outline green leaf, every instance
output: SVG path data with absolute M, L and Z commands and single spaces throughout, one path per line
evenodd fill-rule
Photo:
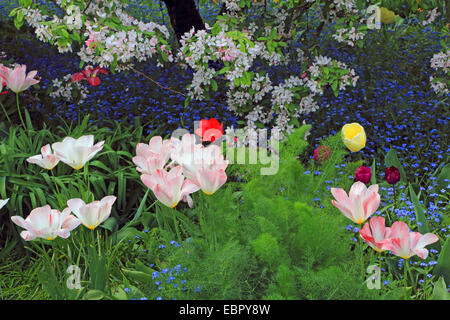
M 135 263 L 135 267 L 137 271 L 143 272 L 148 274 L 152 274 L 155 270 L 149 267 L 148 267 L 142 262 L 138 259 L 136 259 Z
M 410 196 L 413 203 L 416 215 L 416 219 L 418 223 L 418 231 L 422 234 L 428 233 L 429 232 L 428 223 L 426 219 L 423 206 L 420 203 L 419 199 L 415 193 L 410 183 L 409 186 Z M 419 224 L 420 221 L 420 226 Z
M 113 299 L 118 300 L 129 300 L 129 298 L 127 294 L 124 289 L 126 288 L 124 286 L 120 286 L 112 289 L 113 294 L 112 295 Z
M 61 29 L 61 32 L 64 37 L 69 38 L 69 34 L 67 30 L 65 29 Z
M 112 173 L 112 170 L 106 166 L 106 165 L 101 162 L 97 160 L 91 162 L 90 161 L 89 166 L 101 168 L 102 169 L 109 173 Z
M 117 219 L 113 217 L 109 217 L 106 221 L 103 222 L 100 226 L 112 232 L 116 230 L 118 226 L 118 222 Z
M 88 300 L 99 300 L 103 299 L 105 295 L 102 291 L 93 289 L 95 290 L 89 290 L 83 297 L 83 299 Z
M 42 270 L 38 271 L 37 276 L 39 282 L 50 297 L 57 300 L 65 298 L 63 296 L 63 291 L 59 284 L 60 283 L 57 279 L 54 270 L 53 270 L 49 267 L 47 263 L 46 264 L 46 265 Z
M 411 296 L 412 287 L 398 287 L 394 289 L 390 291 L 389 291 L 385 294 L 382 297 L 383 300 L 410 300 Z
M 371 175 L 372 173 L 371 180 L 371 185 L 376 184 L 376 162 L 374 157 L 371 169 Z
M 25 116 L 25 120 L 28 130 L 32 131 L 34 129 L 31 121 L 31 118 L 27 109 L 25 108 L 24 107 Z
M 16 15 L 18 11 L 22 9 L 21 7 L 17 7 L 17 8 L 12 9 L 10 13 L 9 12 L 9 17 L 12 17 Z
M 336 81 L 332 83 L 332 89 L 334 93 L 335 97 L 337 97 L 339 93 L 338 87 L 338 83 Z
M 450 300 L 450 293 L 448 292 L 447 291 L 446 284 L 443 278 L 441 276 L 434 284 L 434 288 L 433 293 L 430 299 L 433 300 Z
M 139 231 L 135 228 L 131 227 L 125 227 L 114 233 L 114 241 L 115 243 L 119 243 L 121 241 L 126 240 L 129 238 L 134 238 L 134 237 L 138 232 Z
M 448 184 L 449 183 L 444 181 L 447 179 L 449 179 L 450 181 L 450 163 L 449 163 L 444 167 L 443 167 L 441 171 L 436 180 L 436 188 L 437 186 L 438 190 L 445 189 Z
M 221 69 L 217 72 L 216 73 L 215 75 L 221 75 L 229 71 L 230 70 L 230 66 L 225 66 L 225 67 Z
M 126 269 L 122 269 L 122 270 L 126 276 L 133 280 L 148 283 L 153 283 L 154 280 L 153 279 L 152 275 L 144 272 L 134 270 Z
M 443 280 L 447 283 L 450 283 L 450 236 L 445 242 L 445 243 L 441 251 L 436 265 L 433 271 L 433 275 L 436 276 L 441 276 L 445 279 Z
M 211 85 L 213 90 L 216 91 L 218 90 L 218 86 L 216 81 L 213 79 L 211 79 Z
M 107 281 L 109 274 L 107 271 L 105 256 L 97 254 L 96 249 L 91 245 L 88 249 L 89 263 L 89 267 L 90 285 L 92 289 L 102 291 L 105 289 Z

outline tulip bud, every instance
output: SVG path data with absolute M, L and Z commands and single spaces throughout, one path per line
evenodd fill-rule
M 366 135 L 364 129 L 360 124 L 356 123 L 351 123 L 349 124 L 345 124 L 341 130 L 341 134 L 343 142 L 346 146 L 351 152 L 357 152 L 364 148 L 366 143 Z
M 371 169 L 370 167 L 366 167 L 362 166 L 356 170 L 355 177 L 355 181 L 359 181 L 364 183 L 367 184 L 371 179 L 372 174 L 371 173 Z
M 331 150 L 328 146 L 320 146 L 314 150 L 314 155 L 313 157 L 315 161 L 319 162 L 323 162 L 327 160 L 331 155 L 332 151 Z
M 395 166 L 391 166 L 385 170 L 385 175 L 386 181 L 390 184 L 395 185 L 400 179 L 400 172 Z

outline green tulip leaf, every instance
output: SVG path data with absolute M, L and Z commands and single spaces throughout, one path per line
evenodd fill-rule
M 443 278 L 441 276 L 438 280 L 438 281 L 435 282 L 432 297 L 431 295 L 431 300 L 450 300 L 450 294 L 446 289 L 446 284 Z
M 433 271 L 433 275 L 436 276 L 441 276 L 445 279 L 443 280 L 447 283 L 450 283 L 450 236 L 445 242 L 445 243 L 441 251 L 436 265 Z
M 112 232 L 116 230 L 118 226 L 118 222 L 117 219 L 113 217 L 109 217 L 106 221 L 103 222 L 100 226 Z
M 145 272 L 128 269 L 122 269 L 125 275 L 126 276 L 133 280 L 143 282 L 149 283 L 153 283 L 154 280 L 153 279 L 152 274 L 149 274 Z
M 102 291 L 98 290 L 89 290 L 83 297 L 83 299 L 88 300 L 99 300 L 103 299 L 105 295 Z
M 418 197 L 414 191 L 410 183 L 409 186 L 410 196 L 413 203 L 416 215 L 416 219 L 418 224 L 418 231 L 422 234 L 428 233 L 429 231 L 428 223 L 424 212 L 425 212 L 424 208 L 420 202 Z

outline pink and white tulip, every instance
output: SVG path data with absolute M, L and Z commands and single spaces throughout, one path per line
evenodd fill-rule
M 68 200 L 67 204 L 69 208 L 81 222 L 84 226 L 92 230 L 102 223 L 110 216 L 112 207 L 116 199 L 116 196 L 107 196 L 99 201 L 94 201 L 88 204 L 87 204 L 81 199 L 77 198 Z
M 53 153 L 49 144 L 47 144 L 41 148 L 41 155 L 37 155 L 27 158 L 27 162 L 35 164 L 43 168 L 48 170 L 52 170 L 59 162 L 60 161 Z
M 389 250 L 396 255 L 404 259 L 407 259 L 417 254 L 421 259 L 427 259 L 429 251 L 424 247 L 439 240 L 438 236 L 432 233 L 427 233 L 423 235 L 418 232 L 411 232 L 407 224 L 401 221 L 398 221 L 393 223 L 390 229 L 390 234 L 389 239 L 383 241 L 383 250 Z
M 228 164 L 228 160 L 224 160 L 220 147 L 215 145 L 211 145 L 206 148 L 203 148 L 200 152 L 200 157 L 199 162 L 195 161 L 194 163 L 194 167 L 189 169 L 187 168 L 184 170 L 186 177 L 190 178 L 193 182 L 197 184 L 204 193 L 208 195 L 212 195 L 226 182 L 227 178 L 225 171 Z
M 80 169 L 100 151 L 103 149 L 104 141 L 102 141 L 94 145 L 94 135 L 87 135 L 76 139 L 69 137 L 64 138 L 62 142 L 57 142 L 52 144 L 52 147 L 55 153 L 55 156 L 60 160 L 70 166 L 76 170 Z
M 141 179 L 144 184 L 151 189 L 158 200 L 168 207 L 173 208 L 181 201 L 187 201 L 190 206 L 192 206 L 192 200 L 189 195 L 190 194 L 199 190 L 199 187 L 190 180 L 185 178 L 182 173 L 182 166 L 176 166 L 169 171 L 157 169 L 152 175 L 145 174 L 141 175 Z
M 336 200 L 332 200 L 332 204 L 336 207 L 348 218 L 358 224 L 361 224 L 369 218 L 378 208 L 380 204 L 380 196 L 378 193 L 378 184 L 371 185 L 368 189 L 364 183 L 357 181 L 352 186 L 348 196 L 344 189 L 338 188 L 331 188 L 331 192 Z
M 385 218 L 377 216 L 370 219 L 369 223 L 366 223 L 360 231 L 360 236 L 365 240 L 368 245 L 372 247 L 375 251 L 380 252 L 384 251 L 383 247 L 385 240 L 389 239 L 390 232 L 390 228 L 385 226 Z
M 1 200 L 0 198 L 0 209 L 1 209 L 6 205 L 9 200 L 9 198 L 8 198 L 4 200 Z
M 212 195 L 214 193 L 226 182 L 227 178 L 225 171 L 228 165 L 228 161 L 224 159 L 221 148 L 215 145 L 210 145 L 206 148 L 200 144 L 195 144 L 195 135 L 187 134 L 182 137 L 181 142 L 175 146 L 171 154 L 171 158 L 176 162 L 182 166 L 184 175 L 193 182 L 198 185 L 201 190 L 208 195 Z
M 141 173 L 151 175 L 158 169 L 162 170 L 169 159 L 172 148 L 170 140 L 164 140 L 159 136 L 155 136 L 150 139 L 149 144 L 142 143 L 138 143 L 136 147 L 136 156 L 132 160 L 137 166 L 137 171 Z
M 54 239 L 58 236 L 64 238 L 70 237 L 70 232 L 78 226 L 80 222 L 77 218 L 70 214 L 70 210 L 67 208 L 63 210 L 63 212 L 53 209 L 48 205 L 45 206 L 33 209 L 27 218 L 25 219 L 19 216 L 14 216 L 10 218 L 14 223 L 27 230 L 20 233 L 21 237 L 26 241 L 30 241 L 39 238 L 50 240 Z
M 28 89 L 32 85 L 36 84 L 41 80 L 33 78 L 37 75 L 37 71 L 32 71 L 26 74 L 26 65 L 16 65 L 13 69 L 3 66 L 0 69 L 0 75 L 4 78 L 9 89 L 16 93 L 19 93 Z

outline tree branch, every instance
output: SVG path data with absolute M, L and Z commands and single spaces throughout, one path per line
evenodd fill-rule
M 92 0 L 89 0 L 89 2 L 86 7 L 83 11 L 82 14 L 84 14 L 92 2 Z
M 149 80 L 158 86 L 163 89 L 168 90 L 172 92 L 180 95 L 184 97 L 185 97 L 185 94 L 182 93 L 171 88 L 167 87 L 163 85 L 159 82 L 149 77 L 149 76 L 138 70 L 133 67 L 131 67 L 131 71 L 132 70 L 138 74 Z

